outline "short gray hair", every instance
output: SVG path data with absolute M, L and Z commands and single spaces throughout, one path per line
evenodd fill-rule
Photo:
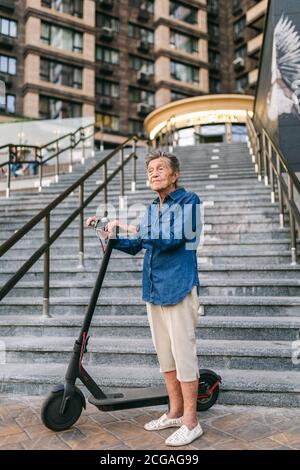
M 180 172 L 180 163 L 177 157 L 173 154 L 158 149 L 151 151 L 145 158 L 147 170 L 150 162 L 158 158 L 166 158 L 173 172 Z M 175 187 L 177 187 L 177 180 L 175 183 Z

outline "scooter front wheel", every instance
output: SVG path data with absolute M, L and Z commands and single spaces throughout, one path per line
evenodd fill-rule
M 82 400 L 79 393 L 75 389 L 74 393 L 67 403 L 63 414 L 60 413 L 60 410 L 64 394 L 64 390 L 55 393 L 51 393 L 47 398 L 42 407 L 41 413 L 41 417 L 42 421 L 46 427 L 52 430 L 57 432 L 67 430 L 76 423 L 80 416 L 82 411 Z
M 217 400 L 219 393 L 219 385 L 216 386 L 212 392 L 208 391 L 215 385 L 216 381 L 216 377 L 208 373 L 201 375 L 199 381 L 197 401 L 197 411 L 205 411 L 212 407 Z

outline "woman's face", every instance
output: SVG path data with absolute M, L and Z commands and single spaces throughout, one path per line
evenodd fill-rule
M 154 191 L 162 191 L 167 189 L 173 186 L 178 178 L 179 174 L 178 172 L 173 172 L 173 171 L 167 159 L 163 157 L 159 157 L 149 162 L 147 170 L 148 179 L 150 184 L 151 189 Z

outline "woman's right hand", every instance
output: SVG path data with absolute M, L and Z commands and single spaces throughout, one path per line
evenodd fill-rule
M 86 226 L 90 226 L 92 225 L 92 221 L 93 223 L 97 218 L 96 216 L 93 216 L 89 217 L 86 221 Z

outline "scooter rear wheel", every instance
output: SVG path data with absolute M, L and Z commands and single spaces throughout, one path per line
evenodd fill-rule
M 76 423 L 80 416 L 82 411 L 82 400 L 79 394 L 76 390 L 68 402 L 67 402 L 65 410 L 63 414 L 60 413 L 60 409 L 64 394 L 64 389 L 56 393 L 51 393 L 43 404 L 41 412 L 41 417 L 42 421 L 47 428 L 56 432 L 66 430 L 68 429 Z
M 219 393 L 219 385 L 214 389 L 212 393 L 209 394 L 209 390 L 216 382 L 216 377 L 212 375 L 208 374 L 202 374 L 199 379 L 198 393 L 197 404 L 197 411 L 205 411 L 212 407 L 216 401 L 218 397 Z

